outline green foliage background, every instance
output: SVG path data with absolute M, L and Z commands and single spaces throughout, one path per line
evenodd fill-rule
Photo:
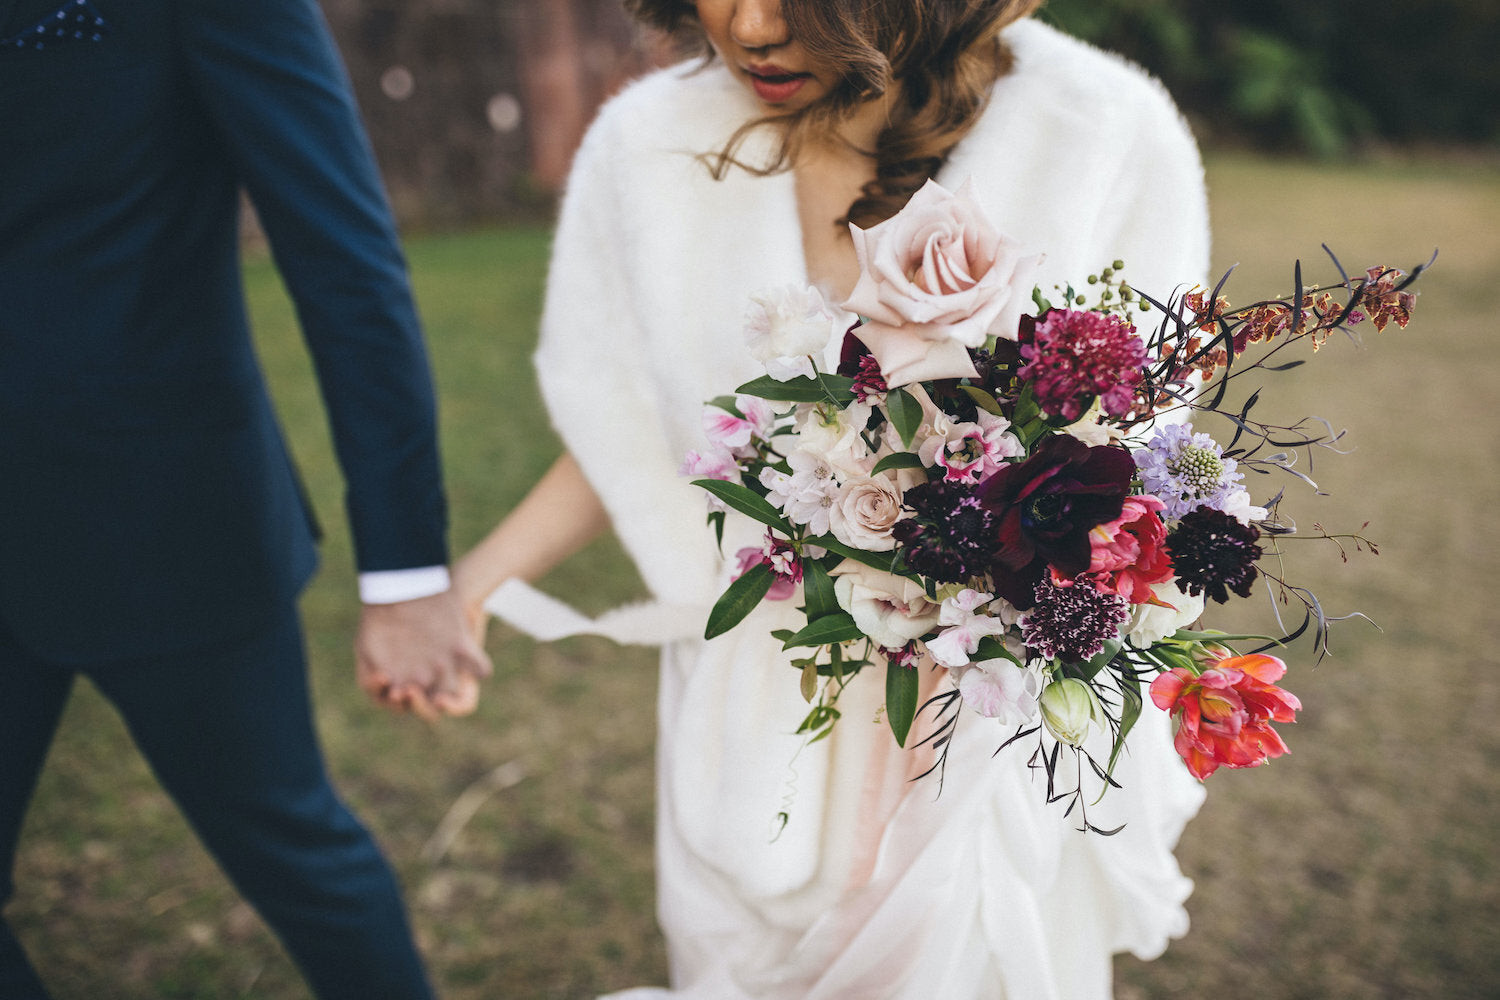
M 1234 140 L 1336 156 L 1360 141 L 1471 143 L 1495 146 L 1500 140 L 1500 6 L 1491 0 L 1408 0 L 1402 3 L 1373 3 L 1363 0 L 1048 0 L 1041 16 L 1072 33 L 1135 59 L 1160 76 L 1207 140 Z

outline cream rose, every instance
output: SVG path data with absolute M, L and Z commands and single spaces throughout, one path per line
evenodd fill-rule
M 941 606 L 927 600 L 922 586 L 915 581 L 878 570 L 847 558 L 833 570 L 835 595 L 840 606 L 851 615 L 858 627 L 881 647 L 896 649 L 932 630 L 938 623 Z
M 975 376 L 967 349 L 981 346 L 990 334 L 1014 341 L 1041 255 L 1021 253 L 1019 243 L 995 231 L 971 196 L 969 182 L 952 194 L 930 179 L 897 215 L 866 230 L 850 226 L 861 272 L 852 294 L 842 307 L 866 318 L 855 334 L 875 356 L 889 387 L 935 378 Z
M 831 532 L 843 543 L 865 551 L 888 551 L 896 545 L 891 530 L 901 515 L 901 492 L 889 477 L 883 475 L 849 482 L 831 511 Z

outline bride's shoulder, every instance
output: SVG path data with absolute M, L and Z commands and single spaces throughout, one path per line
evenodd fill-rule
M 1165 87 L 1142 67 L 1119 55 L 1086 43 L 1034 18 L 1027 18 L 1008 27 L 1003 35 L 1015 58 L 1014 70 L 996 84 L 993 98 L 1002 103 L 1024 103 L 1043 115 L 1050 109 L 1099 121 L 1123 117 L 1142 125 L 1153 122 L 1179 124 L 1180 114 Z

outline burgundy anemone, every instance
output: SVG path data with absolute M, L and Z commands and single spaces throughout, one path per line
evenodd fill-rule
M 1126 450 L 1109 446 L 1090 446 L 1066 434 L 1044 438 L 1027 460 L 1002 468 L 977 488 L 981 504 L 995 514 L 997 544 L 991 568 L 998 593 L 1022 611 L 1035 603 L 1034 587 L 1050 566 L 1061 577 L 1070 579 L 1088 571 L 1091 559 L 1090 528 L 1120 518 L 1136 466 Z

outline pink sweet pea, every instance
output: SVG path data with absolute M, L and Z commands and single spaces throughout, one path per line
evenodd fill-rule
M 1287 670 L 1282 660 L 1265 654 L 1226 657 L 1196 677 L 1189 668 L 1179 667 L 1161 674 L 1150 684 L 1151 699 L 1158 707 L 1171 713 L 1178 723 L 1174 745 L 1193 775 L 1202 780 L 1221 766 L 1233 768 L 1254 767 L 1289 751 L 1279 735 L 1271 727 L 1270 722 L 1294 722 L 1301 701 L 1275 684 Z
M 939 624 L 946 627 L 935 637 L 926 642 L 927 651 L 934 661 L 946 667 L 953 668 L 968 664 L 983 637 L 1003 634 L 1007 626 L 1000 618 L 976 612 L 993 601 L 994 595 L 965 588 L 958 594 L 942 601 Z

